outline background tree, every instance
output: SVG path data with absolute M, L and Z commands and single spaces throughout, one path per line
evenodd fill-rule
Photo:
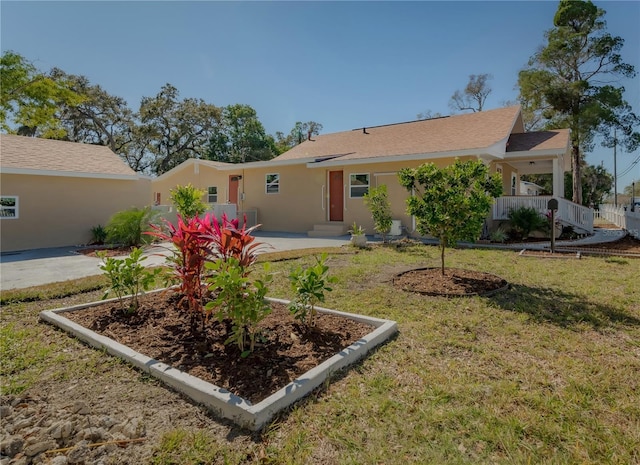
M 209 148 L 207 154 L 207 159 L 217 161 L 235 163 L 240 163 L 263 160 L 268 160 L 274 157 L 277 153 L 273 136 L 267 135 L 262 124 L 258 119 L 256 111 L 250 105 L 235 104 L 223 108 L 221 114 L 221 124 L 213 128 L 213 134 L 209 141 Z
M 425 112 L 419 113 L 416 116 L 417 120 L 425 120 L 444 117 L 445 116 L 438 112 L 434 113 L 430 110 L 426 110 Z
M 469 75 L 469 81 L 463 91 L 457 90 L 452 96 L 449 103 L 450 108 L 454 111 L 465 111 L 470 110 L 474 112 L 478 112 L 482 111 L 487 98 L 492 90 L 487 81 L 493 78 L 490 74 Z
M 608 172 L 603 166 L 597 165 L 598 166 L 591 165 L 584 167 L 582 179 L 583 203 L 584 205 L 596 208 L 603 202 L 608 193 L 612 191 L 614 180 L 613 175 Z
M 170 84 L 165 84 L 155 97 L 144 97 L 141 102 L 139 114 L 139 118 L 142 130 L 148 138 L 147 149 L 153 158 L 152 172 L 159 175 L 171 169 L 190 158 L 206 158 L 208 143 L 213 135 L 214 130 L 220 123 L 220 109 L 199 99 L 188 98 L 181 101 L 178 100 L 178 90 Z
M 84 99 L 78 105 L 61 105 L 58 112 L 58 117 L 66 132 L 65 139 L 70 141 L 108 146 L 114 153 L 124 154 L 126 145 L 131 142 L 133 127 L 135 125 L 134 116 L 124 99 L 109 94 L 98 85 L 92 85 L 85 76 L 68 75 L 62 70 L 54 68 L 50 74 L 58 80 L 63 80 L 69 84 L 72 90 Z
M 624 195 L 631 196 L 633 195 L 636 199 L 640 199 L 640 180 L 636 180 L 635 182 L 635 186 L 632 184 L 630 184 L 624 187 L 623 192 Z M 635 188 L 635 192 L 633 192 L 633 191 L 634 186 Z
M 445 275 L 445 247 L 454 246 L 458 241 L 465 240 L 474 241 L 480 236 L 484 222 L 491 208 L 494 199 L 502 194 L 502 182 L 499 174 L 490 175 L 488 167 L 480 160 L 463 162 L 457 160 L 452 164 L 440 169 L 434 163 L 427 163 L 415 168 L 404 168 L 399 173 L 400 184 L 413 193 L 407 200 L 407 213 L 416 217 L 418 232 L 423 235 L 430 235 L 438 239 L 441 253 L 441 271 Z
M 319 135 L 323 128 L 322 124 L 312 121 L 304 123 L 298 121 L 292 129 L 289 134 L 285 136 L 283 132 L 276 132 L 275 139 L 275 144 L 278 154 L 283 153 L 306 140 L 310 136 Z
M 54 77 L 40 72 L 33 64 L 17 53 L 10 51 L 5 51 L 0 59 L 0 127 L 10 133 L 20 133 L 26 135 L 37 135 L 43 137 L 61 137 L 65 136 L 65 131 L 56 115 L 58 108 L 62 105 L 73 106 L 78 104 L 84 99 L 73 91 L 70 84 L 66 79 Z
M 554 28 L 544 33 L 548 43 L 529 60 L 528 67 L 519 73 L 520 99 L 528 111 L 539 111 L 544 120 L 546 128 L 570 128 L 573 176 L 572 181 L 572 197 L 574 202 L 582 204 L 581 165 L 584 149 L 589 150 L 597 133 L 606 134 L 615 126 L 623 136 L 624 142 L 630 152 L 640 141 L 640 137 L 632 130 L 639 121 L 623 97 L 624 88 L 605 83 L 619 77 L 635 77 L 634 67 L 623 62 L 619 53 L 625 41 L 619 37 L 613 37 L 605 31 L 604 10 L 597 8 L 591 1 L 573 0 L 561 0 L 554 18 Z

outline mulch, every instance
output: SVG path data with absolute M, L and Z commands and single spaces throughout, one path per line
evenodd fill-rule
M 99 334 L 104 335 L 145 355 L 225 389 L 255 404 L 272 394 L 312 368 L 320 364 L 372 331 L 373 327 L 338 315 L 328 314 L 317 314 L 315 327 L 308 328 L 292 317 L 286 305 L 271 302 L 271 312 L 259 325 L 262 335 L 253 353 L 243 358 L 237 344 L 223 344 L 229 337 L 231 326 L 227 319 L 220 322 L 213 319 L 203 326 L 199 321 L 193 324 L 190 315 L 178 303 L 178 295 L 171 292 L 148 293 L 141 297 L 139 309 L 132 314 L 122 311 L 117 302 L 103 303 L 84 310 L 64 313 L 65 317 Z

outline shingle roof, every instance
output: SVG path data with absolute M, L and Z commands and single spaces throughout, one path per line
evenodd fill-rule
M 94 145 L 29 137 L 0 134 L 0 168 L 2 172 L 13 172 L 39 174 L 80 176 L 112 178 L 137 178 L 137 174 L 116 154 L 107 147 Z
M 507 152 L 529 151 L 546 150 L 566 150 L 569 142 L 569 129 L 558 129 L 560 130 L 543 131 L 517 134 L 512 134 L 509 139 L 507 148 Z
M 514 128 L 520 115 L 520 106 L 514 106 L 499 109 L 427 120 L 408 122 L 315 136 L 275 158 L 274 161 L 314 159 L 340 155 L 341 160 L 386 157 L 390 156 L 462 151 L 487 148 L 506 140 Z

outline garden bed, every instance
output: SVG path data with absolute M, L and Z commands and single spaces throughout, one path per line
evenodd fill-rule
M 508 284 L 506 280 L 490 273 L 464 269 L 445 268 L 443 275 L 441 268 L 428 267 L 410 270 L 397 274 L 393 281 L 395 286 L 405 291 L 418 293 L 431 296 L 456 297 L 472 296 L 476 295 L 487 296 L 508 289 Z
M 144 297 L 137 313 L 129 316 L 120 310 L 115 299 L 107 301 L 47 311 L 40 313 L 42 319 L 61 328 L 87 343 L 122 358 L 210 409 L 217 414 L 251 430 L 258 430 L 275 415 L 319 386 L 333 373 L 353 363 L 397 332 L 396 322 L 324 309 L 320 309 L 315 327 L 307 329 L 291 317 L 286 307 L 287 301 L 271 299 L 272 313 L 260 324 L 264 338 L 250 356 L 243 358 L 235 345 L 224 345 L 219 336 L 226 333 L 225 322 L 206 324 L 204 330 L 198 325 L 192 328 L 188 315 L 178 311 L 164 292 L 153 292 Z

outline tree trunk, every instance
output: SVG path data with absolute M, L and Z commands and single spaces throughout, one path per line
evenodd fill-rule
M 440 244 L 441 258 L 441 271 L 443 277 L 445 274 L 445 245 L 442 241 Z
M 572 198 L 573 202 L 582 205 L 582 197 L 581 174 L 581 157 L 579 147 L 579 145 L 572 145 L 572 165 L 573 170 L 572 185 Z

